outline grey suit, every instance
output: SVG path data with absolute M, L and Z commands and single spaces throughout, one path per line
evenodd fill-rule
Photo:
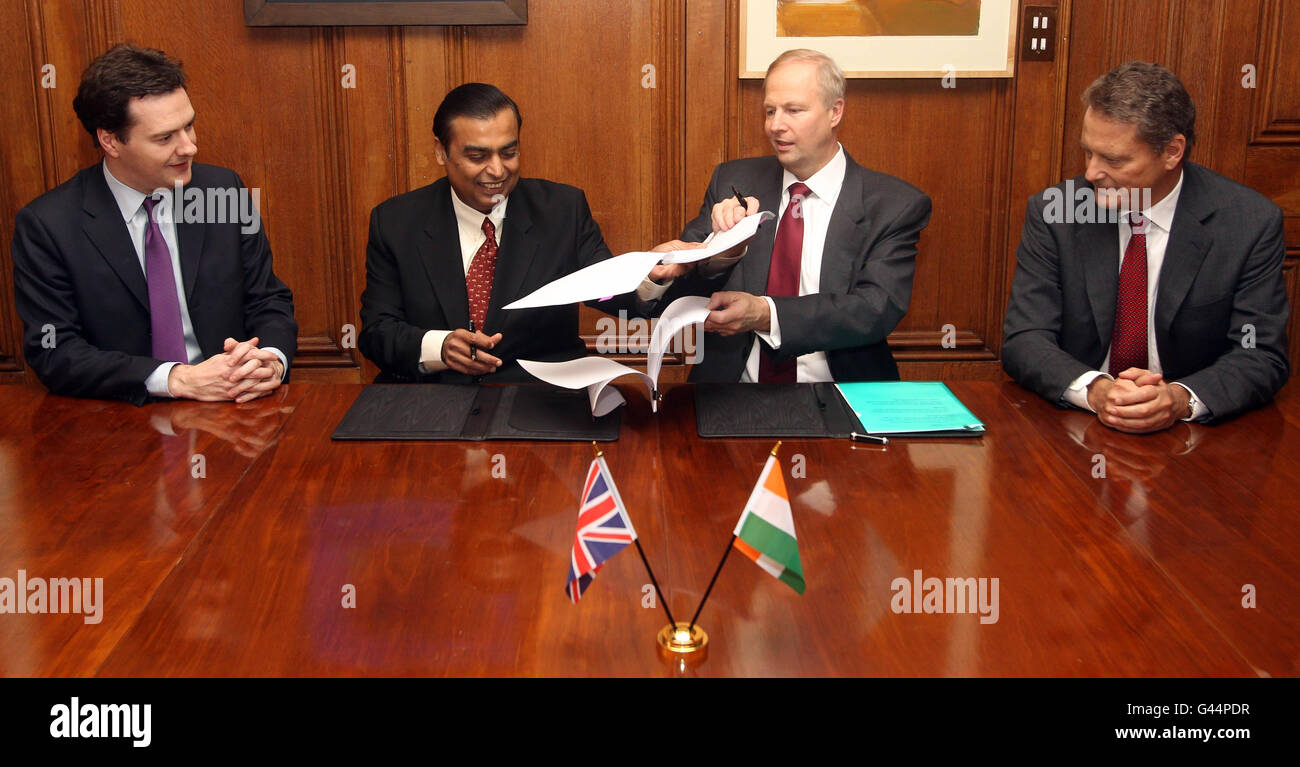
M 819 294 L 773 298 L 781 326 L 782 346 L 773 356 L 782 360 L 817 351 L 826 351 L 831 374 L 836 381 L 898 380 L 898 369 L 885 341 L 906 312 L 910 300 L 917 242 L 930 217 L 931 207 L 929 196 L 898 178 L 862 168 L 845 152 L 846 174 L 828 226 L 821 267 Z M 774 156 L 724 162 L 715 169 L 698 217 L 685 226 L 681 240 L 702 241 L 711 231 L 711 211 L 716 202 L 732 196 L 731 185 L 760 201 L 760 209 L 777 212 L 781 204 L 783 169 Z M 741 291 L 760 296 L 765 292 L 777 221 L 765 223 L 749 245 L 747 254 L 722 275 L 709 279 L 695 272 L 674 282 L 659 307 L 682 295 L 708 295 L 717 291 Z M 691 381 L 739 382 L 755 338 L 753 332 L 726 337 L 713 333 L 705 334 L 702 359 L 692 370 Z
M 1185 384 L 1204 402 L 1216 420 L 1268 402 L 1289 376 L 1286 327 L 1289 309 L 1281 272 L 1284 253 L 1282 212 L 1275 204 L 1250 189 L 1193 163 L 1185 163 L 1183 182 L 1160 275 L 1154 311 L 1155 336 L 1165 380 Z M 1006 371 L 1022 385 L 1063 407 L 1062 394 L 1082 373 L 1100 368 L 1111 341 L 1118 287 L 1119 237 L 1116 223 L 1045 223 L 1045 192 L 1029 199 L 1004 329 L 1003 362 Z M 1251 325 L 1254 329 L 1254 346 L 1242 342 Z M 1081 176 L 1072 182 L 1076 189 L 1091 187 Z

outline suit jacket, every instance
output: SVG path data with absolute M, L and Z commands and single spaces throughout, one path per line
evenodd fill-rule
M 467 328 L 470 320 L 465 271 L 449 181 L 445 177 L 429 185 L 388 199 L 371 212 L 366 261 L 366 286 L 362 295 L 360 350 L 383 371 L 376 380 L 466 382 L 468 377 L 451 369 L 422 375 L 419 369 L 422 339 L 427 331 Z M 611 256 L 581 189 L 555 182 L 521 178 L 509 199 L 483 332 L 504 336 L 491 353 L 503 361 L 501 369 L 481 379 L 491 382 L 534 380 L 519 367 L 517 360 L 561 361 L 584 356 L 587 350 L 579 334 L 577 304 L 505 311 L 502 307 L 550 282 Z M 630 308 L 631 294 L 591 305 L 609 312 Z
M 1190 162 L 1185 164 L 1183 182 L 1160 274 L 1154 310 L 1155 338 L 1165 380 L 1189 386 L 1217 420 L 1269 401 L 1289 375 L 1286 328 L 1289 311 L 1281 270 L 1284 254 L 1282 213 L 1275 204 L 1248 188 Z M 1047 191 L 1029 198 L 1004 329 L 1003 362 L 1006 371 L 1022 385 L 1064 408 L 1063 392 L 1083 373 L 1100 368 L 1112 338 L 1119 274 L 1118 223 L 1046 223 Z M 1082 176 L 1056 186 L 1063 198 L 1067 191 L 1092 188 Z M 1242 345 L 1249 325 L 1254 327 L 1253 348 Z M 1067 198 L 1064 206 L 1073 211 L 1076 202 Z
M 846 174 L 828 226 L 821 267 L 819 292 L 814 295 L 772 298 L 779 316 L 782 345 L 774 354 L 778 360 L 818 351 L 826 351 L 831 372 L 836 381 L 898 380 L 898 369 L 885 340 L 908 310 L 919 235 L 928 222 L 932 206 L 928 195 L 900 179 L 859 166 L 846 152 Z M 711 210 L 717 202 L 732 195 L 731 186 L 759 199 L 761 210 L 778 211 L 781 204 L 783 169 L 774 156 L 724 162 L 715 169 L 698 217 L 687 225 L 680 238 L 685 241 L 702 241 L 711 231 Z M 721 276 L 706 278 L 694 272 L 675 281 L 656 308 L 661 309 L 681 295 L 708 295 L 717 291 L 741 291 L 760 296 L 765 293 L 777 221 L 766 222 L 750 242 L 746 255 Z M 739 382 L 756 335 L 752 332 L 725 337 L 715 333 L 705 333 L 702 360 L 692 368 L 691 381 Z
M 39 379 L 55 394 L 128 400 L 138 405 L 149 399 L 144 380 L 163 362 L 153 358 L 147 281 L 120 210 L 98 162 L 30 203 L 17 214 L 13 246 L 15 304 L 24 323 L 24 353 Z M 273 274 L 270 245 L 263 229 L 244 234 L 235 215 L 229 223 L 187 223 L 177 214 L 176 233 L 183 282 L 192 326 L 204 358 L 223 352 L 224 338 L 260 338 L 260 346 L 279 348 L 291 362 L 298 338 L 290 289 Z M 194 163 L 188 189 L 214 190 L 243 189 L 242 181 L 232 170 Z M 45 325 L 56 328 L 53 349 L 47 347 Z M 175 201 L 179 215 L 183 201 Z

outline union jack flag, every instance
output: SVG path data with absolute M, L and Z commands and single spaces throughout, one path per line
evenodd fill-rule
M 571 601 L 577 603 L 604 562 L 635 540 L 635 531 L 603 457 L 597 457 L 590 465 L 581 498 L 577 528 L 571 555 L 571 571 L 565 590 Z

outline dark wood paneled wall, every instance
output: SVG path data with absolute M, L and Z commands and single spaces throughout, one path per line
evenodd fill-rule
M 246 28 L 239 0 L 170 3 L 165 17 L 151 0 L 15 0 L 0 7 L 0 58 L 8 75 L 0 113 L 9 129 L 0 138 L 0 237 L 9 243 L 17 209 L 98 157 L 70 108 L 81 70 L 93 56 L 120 39 L 162 48 L 185 61 L 197 110 L 200 160 L 237 169 L 248 186 L 258 186 L 279 275 L 293 288 L 301 334 L 295 381 L 367 381 L 375 372 L 346 341 L 358 319 L 368 212 L 380 200 L 438 178 L 431 133 L 432 114 L 447 89 L 466 80 L 493 81 L 517 99 L 524 117 L 524 173 L 581 186 L 615 254 L 672 238 L 698 209 L 711 168 L 726 159 L 768 152 L 761 118 L 761 83 L 737 79 L 737 0 L 530 0 L 527 26 Z M 949 90 L 937 80 L 853 80 L 841 140 L 859 163 L 903 177 L 932 195 L 933 219 L 922 238 L 911 310 L 891 340 L 907 378 L 998 377 L 1001 327 L 1026 197 L 1079 170 L 1080 94 L 1093 77 L 1133 57 L 1158 61 L 1179 72 L 1199 107 L 1196 161 L 1261 190 L 1287 211 L 1288 280 L 1293 306 L 1300 284 L 1300 53 L 1286 42 L 1300 39 L 1300 4 L 1278 0 L 1040 0 L 1059 10 L 1060 42 L 1055 62 L 1018 62 L 1014 79 L 961 79 Z M 0 261 L 0 380 L 27 380 L 12 297 L 12 265 L 7 246 Z M 942 348 L 943 326 L 957 329 L 957 347 Z M 1292 358 L 1300 351 L 1298 323 L 1292 318 Z M 594 333 L 596 312 L 584 309 L 584 328 Z M 54 67 L 55 87 L 42 87 L 48 64 Z M 1253 68 L 1255 88 L 1243 87 L 1246 66 Z M 345 72 L 353 72 L 355 87 L 344 87 Z

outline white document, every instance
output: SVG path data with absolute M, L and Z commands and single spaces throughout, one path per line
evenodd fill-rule
M 772 212 L 763 211 L 744 218 L 729 230 L 712 235 L 704 247 L 663 253 L 633 251 L 607 259 L 550 282 L 526 296 L 502 307 L 507 310 L 571 304 L 610 297 L 634 291 L 658 263 L 677 264 L 699 261 L 727 251 L 753 237 L 762 222 L 776 218 Z
M 691 325 L 704 322 L 710 312 L 706 308 L 709 298 L 701 296 L 684 296 L 672 302 L 657 321 L 651 335 L 650 344 L 647 354 L 647 375 L 651 381 L 656 383 L 661 367 L 663 357 L 674 337 L 681 329 Z
M 702 260 L 725 252 L 745 242 L 754 237 L 760 224 L 776 217 L 771 211 L 761 211 L 744 218 L 729 230 L 716 233 L 709 238 L 703 248 L 679 250 L 664 255 L 662 262 L 666 264 L 678 264 Z
M 518 360 L 521 367 L 530 374 L 547 383 L 569 389 L 587 388 L 593 416 L 598 417 L 605 415 L 625 403 L 625 399 L 617 389 L 609 386 L 612 381 L 625 375 L 631 374 L 640 377 L 653 398 L 655 384 L 646 374 L 608 358 L 599 356 L 590 356 L 564 362 L 545 362 Z
M 629 252 L 591 265 L 544 285 L 528 295 L 503 307 L 507 310 L 569 304 L 615 296 L 635 290 L 658 262 L 663 254 L 646 252 Z
M 675 334 L 686 326 L 704 322 L 709 312 L 705 307 L 710 299 L 697 296 L 686 296 L 676 300 L 667 308 L 652 332 L 647 358 L 647 374 L 603 356 L 591 356 L 563 362 L 546 362 L 517 360 L 524 370 L 535 377 L 553 385 L 570 389 L 587 388 L 593 416 L 601 417 L 627 401 L 616 388 L 609 386 L 612 381 L 628 374 L 637 376 L 645 386 L 650 398 L 653 412 L 657 412 L 658 397 L 657 378 L 662 365 L 662 359 Z

